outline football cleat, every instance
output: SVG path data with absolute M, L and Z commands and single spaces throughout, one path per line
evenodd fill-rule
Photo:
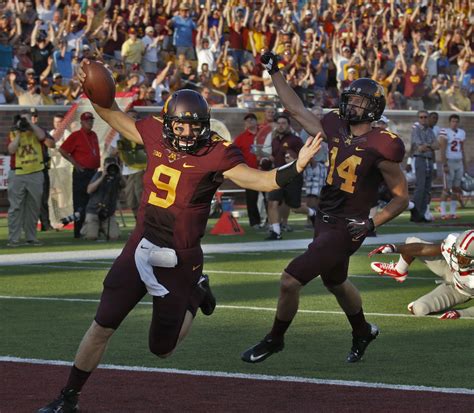
M 346 360 L 348 363 L 352 363 L 360 361 L 366 350 L 368 346 L 379 334 L 379 330 L 377 326 L 373 324 L 370 324 L 371 330 L 370 335 L 363 337 L 356 336 L 353 334 L 352 346 L 351 350 L 347 356 Z
M 264 239 L 267 240 L 280 240 L 282 239 L 282 235 L 277 233 L 274 231 L 270 231 L 270 234 Z
M 407 308 L 410 313 L 414 315 L 414 309 L 413 311 L 414 302 L 412 302 L 408 304 Z
M 74 413 L 79 411 L 78 400 L 80 393 L 72 389 L 63 388 L 58 398 L 46 406 L 38 410 L 37 413 Z
M 396 269 L 396 264 L 392 262 L 390 263 L 376 262 L 371 263 L 371 267 L 377 274 L 382 275 L 386 275 L 394 279 L 398 282 L 403 282 L 406 278 L 409 272 L 401 273 Z
M 204 291 L 204 297 L 199 307 L 204 315 L 210 316 L 214 311 L 216 306 L 216 300 L 214 296 L 210 287 L 209 281 L 209 277 L 205 274 L 202 275 L 203 280 L 199 283 L 199 287 Z
M 283 339 L 275 340 L 268 334 L 263 340 L 258 343 L 241 354 L 241 358 L 244 362 L 253 363 L 258 363 L 263 361 L 269 357 L 273 354 L 281 351 L 284 347 L 284 343 Z

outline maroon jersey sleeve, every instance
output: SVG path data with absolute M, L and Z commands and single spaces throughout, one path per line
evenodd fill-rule
M 387 130 L 378 128 L 374 128 L 368 137 L 368 143 L 372 150 L 377 153 L 378 157 L 377 156 L 376 164 L 384 160 L 387 160 L 399 163 L 403 161 L 405 154 L 405 147 L 403 141 L 395 134 Z
M 238 147 L 226 141 L 219 137 L 218 145 L 222 146 L 222 159 L 218 166 L 218 172 L 224 172 L 232 168 L 241 163 L 245 163 L 245 160 L 241 151 Z M 216 140 L 216 137 L 211 138 Z
M 149 147 L 155 144 L 156 146 L 156 142 L 162 135 L 162 131 L 163 125 L 161 121 L 157 118 L 153 116 L 149 116 L 145 118 L 137 121 L 136 121 L 135 125 L 144 143 L 145 149 L 146 151 L 148 146 Z

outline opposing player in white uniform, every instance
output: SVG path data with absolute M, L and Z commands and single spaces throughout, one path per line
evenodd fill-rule
M 441 161 L 443 166 L 443 189 L 441 197 L 441 219 L 447 219 L 449 218 L 456 219 L 456 211 L 457 199 L 462 205 L 462 197 L 461 180 L 463 175 L 466 170 L 466 160 L 464 154 L 464 143 L 466 136 L 465 131 L 458 127 L 460 120 L 459 115 L 454 114 L 449 117 L 449 128 L 441 129 L 439 137 Z M 450 197 L 450 215 L 448 216 L 446 212 L 446 201 Z
M 474 298 L 474 228 L 459 234 L 449 234 L 441 244 L 432 244 L 415 237 L 409 237 L 403 245 L 386 244 L 378 247 L 369 253 L 369 257 L 376 254 L 388 254 L 398 252 L 400 256 L 397 263 L 371 262 L 372 269 L 380 275 L 387 275 L 402 283 L 408 275 L 408 269 L 411 263 L 417 258 L 425 264 L 429 269 L 444 280 L 434 290 L 412 302 L 408 306 L 408 311 L 417 316 L 422 316 L 432 313 L 445 311 L 439 319 L 456 319 L 462 317 L 474 317 L 474 306 L 461 310 L 456 310 L 452 307 Z

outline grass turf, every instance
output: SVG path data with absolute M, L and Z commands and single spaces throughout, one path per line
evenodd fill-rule
M 367 254 L 370 247 L 360 249 L 351 260 L 350 273 L 353 281 L 361 290 L 368 319 L 380 326 L 382 333 L 369 348 L 363 361 L 354 365 L 343 362 L 351 344 L 350 328 L 334 298 L 325 289 L 319 279 L 312 282 L 303 290 L 299 313 L 287 334 L 285 350 L 257 366 L 242 363 L 239 356 L 242 351 L 262 338 L 271 326 L 278 292 L 280 272 L 299 251 L 252 253 L 218 254 L 206 256 L 204 270 L 210 274 L 212 286 L 218 301 L 218 307 L 212 317 L 198 316 L 189 336 L 170 359 L 161 360 L 149 353 L 147 345 L 151 308 L 148 298 L 132 312 L 114 336 L 103 361 L 107 363 L 173 368 L 300 376 L 333 379 L 433 386 L 473 388 L 471 377 L 474 319 L 441 321 L 434 317 L 416 318 L 408 314 L 406 307 L 408 303 L 433 289 L 435 276 L 420 264 L 413 264 L 408 280 L 402 284 L 375 276 L 370 270 Z M 1 328 L 0 355 L 30 358 L 72 360 L 80 339 L 93 318 L 100 295 L 102 281 L 112 261 L 95 261 L 0 267 L 0 295 L 28 299 L 0 299 Z M 124 242 L 91 242 L 73 240 L 71 231 L 41 233 L 40 237 L 46 244 L 41 247 L 2 248 L 2 254 L 83 249 L 120 248 Z M 460 231 L 474 222 L 474 208 L 461 210 L 461 220 L 416 226 L 409 222 L 407 213 L 380 229 L 380 233 L 444 231 Z M 240 220 L 247 232 L 244 236 L 217 237 L 206 234 L 203 243 L 261 241 L 265 233 L 251 230 Z M 309 238 L 312 232 L 304 230 L 305 217 L 292 215 L 291 222 L 296 231 L 284 234 L 286 239 Z M 6 241 L 6 219 L 0 221 L 0 236 Z M 51 297 L 60 299 L 53 302 L 35 298 Z M 133 225 L 132 218 L 127 215 L 128 229 Z M 90 301 L 65 301 L 72 299 L 94 300 Z M 215 221 L 210 220 L 209 230 Z

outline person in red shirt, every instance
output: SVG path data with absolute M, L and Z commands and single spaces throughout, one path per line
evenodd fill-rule
M 73 176 L 73 205 L 74 213 L 79 213 L 79 218 L 74 224 L 74 238 L 80 238 L 80 233 L 85 217 L 85 209 L 89 199 L 87 191 L 87 187 L 100 165 L 100 152 L 97 134 L 92 130 L 94 119 L 92 112 L 84 112 L 80 117 L 81 129 L 70 134 L 58 150 L 62 156 L 74 165 Z
M 253 113 L 247 113 L 244 117 L 245 130 L 235 138 L 234 143 L 241 151 L 248 166 L 252 168 L 258 169 L 258 163 L 254 148 L 254 140 L 259 128 L 256 115 Z M 246 204 L 250 227 L 258 228 L 261 221 L 261 219 L 258 207 L 258 200 L 259 192 L 251 189 L 245 189 L 246 197 Z

